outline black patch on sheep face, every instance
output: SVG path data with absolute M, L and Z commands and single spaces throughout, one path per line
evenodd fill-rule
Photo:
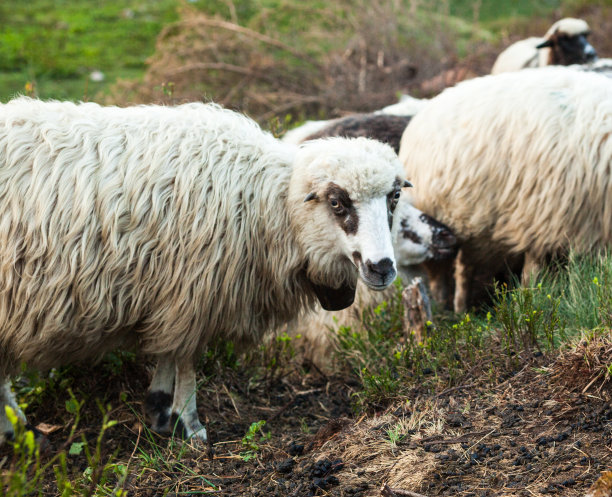
M 402 135 L 412 116 L 401 116 L 371 113 L 373 114 L 359 114 L 343 118 L 336 120 L 323 129 L 307 137 L 306 140 L 337 136 L 349 138 L 358 137 L 367 137 L 388 144 L 398 153 Z
M 596 52 L 586 39 L 589 33 L 585 33 L 571 36 L 563 33 L 557 32 L 552 35 L 549 40 L 539 45 L 538 47 L 550 47 L 551 51 L 550 57 L 548 63 L 552 65 L 562 65 L 581 64 L 593 61 L 597 58 Z
M 347 235 L 353 235 L 357 233 L 359 222 L 359 217 L 351 199 L 347 192 L 342 188 L 334 183 L 330 183 L 325 193 L 325 198 L 327 199 L 328 207 L 339 225 L 343 229 Z
M 411 241 L 416 244 L 422 244 L 422 239 L 417 233 L 410 229 L 409 229 L 407 220 L 401 220 L 401 233 L 403 238 Z
M 161 391 L 153 391 L 148 393 L 145 402 L 145 411 L 155 428 L 159 429 L 168 425 L 169 418 L 168 413 L 172 403 L 172 397 L 169 393 Z
M 393 213 L 397 205 L 401 195 L 401 189 L 402 181 L 397 177 L 393 184 L 393 190 L 387 196 L 387 209 L 389 228 L 392 229 L 393 217 Z

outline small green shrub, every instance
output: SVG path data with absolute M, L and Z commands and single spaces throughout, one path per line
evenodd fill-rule
M 529 351 L 534 347 L 541 351 L 541 343 L 551 351 L 559 341 L 555 338 L 559 334 L 562 338 L 564 334 L 559 312 L 560 298 L 554 298 L 548 293 L 544 293 L 541 282 L 535 287 L 519 287 L 511 290 L 505 285 L 496 285 L 495 292 L 494 314 L 500 325 L 500 335 L 504 348 L 510 357 L 517 359 L 519 353 L 522 349 Z
M 52 469 L 55 476 L 58 495 L 65 497 L 114 495 L 118 497 L 125 495 L 123 488 L 128 473 L 125 465 L 113 462 L 114 455 L 105 457 L 102 452 L 102 444 L 105 433 L 117 423 L 109 418 L 110 406 L 98 405 L 103 416 L 102 426 L 92 451 L 86 437 L 82 434 L 80 443 L 72 441 L 80 419 L 80 412 L 84 401 L 78 401 L 70 391 L 71 399 L 66 402 L 67 411 L 75 417 L 68 440 L 70 447 L 67 453 L 64 449 L 43 463 L 40 453 L 40 449 L 31 430 L 27 430 L 16 414 L 10 407 L 6 406 L 6 412 L 15 432 L 15 437 L 12 443 L 13 457 L 8 471 L 0 472 L 0 489 L 5 497 L 19 497 L 35 494 L 42 495 L 48 472 Z M 83 473 L 75 474 L 67 465 L 67 455 L 78 456 L 85 453 L 87 465 Z
M 241 440 L 242 445 L 246 450 L 240 453 L 240 455 L 245 462 L 255 457 L 260 448 L 260 444 L 264 441 L 271 439 L 271 432 L 264 432 L 263 429 L 266 423 L 264 419 L 251 424 L 247 432 Z

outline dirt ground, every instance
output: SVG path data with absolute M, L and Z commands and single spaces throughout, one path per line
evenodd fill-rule
M 324 375 L 315 369 L 289 368 L 274 376 L 253 378 L 253 372 L 226 368 L 204 380 L 198 395 L 201 420 L 206 418 L 211 446 L 192 448 L 181 446 L 157 436 L 148 437 L 140 421 L 149 368 L 137 360 L 125 364 L 117 371 L 76 368 L 65 374 L 76 396 L 85 400 L 76 440 L 83 433 L 93 444 L 103 419 L 95 399 L 112 404 L 111 418 L 119 421 L 105 436 L 102 453 L 129 467 L 129 475 L 124 486 L 130 496 L 193 495 L 209 492 L 229 496 L 380 496 L 382 485 L 388 485 L 385 496 L 446 495 L 471 496 L 582 496 L 604 470 L 612 468 L 612 410 L 609 378 L 591 374 L 586 359 L 598 356 L 581 350 L 555 358 L 542 356 L 526 359 L 494 383 L 484 375 L 435 393 L 415 386 L 407 397 L 356 414 L 351 396 L 360 387 L 354 378 Z M 27 409 L 31 423 L 50 431 L 47 458 L 66 447 L 72 421 L 64 406 L 69 397 L 66 390 L 44 395 L 40 404 Z M 259 447 L 249 459 L 241 441 L 252 422 L 267 420 L 263 429 L 271 438 L 256 442 Z M 75 475 L 87 468 L 85 455 L 68 456 L 68 466 Z M 7 471 L 13 458 L 10 449 L 0 451 L 0 471 Z M 50 470 L 42 495 L 57 495 L 57 486 Z M 143 454 L 159 454 L 157 463 L 146 463 Z

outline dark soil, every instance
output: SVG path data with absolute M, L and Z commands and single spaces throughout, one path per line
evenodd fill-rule
M 211 446 L 191 448 L 145 432 L 140 419 L 149 369 L 136 360 L 125 364 L 115 373 L 101 367 L 75 368 L 63 373 L 65 381 L 85 403 L 75 440 L 83 434 L 93 447 L 103 418 L 95 398 L 112 405 L 111 418 L 120 422 L 107 431 L 103 444 L 104 458 L 116 453 L 115 461 L 129 465 L 129 475 L 124 487 L 130 496 L 199 494 L 208 490 L 220 495 L 287 496 L 331 495 L 338 496 L 379 496 L 382 485 L 430 496 L 439 495 L 485 496 L 490 495 L 540 496 L 545 495 L 582 496 L 603 471 L 612 467 L 612 407 L 606 381 L 590 381 L 566 359 L 556 361 L 542 357 L 526 361 L 504 381 L 492 384 L 483 377 L 434 394 L 415 387 L 409 397 L 392 403 L 383 411 L 354 414 L 350 396 L 359 386 L 354 380 L 297 368 L 285 371 L 283 376 L 253 378 L 259 370 L 238 371 L 226 367 L 204 381 L 198 395 L 201 419 L 206 419 Z M 40 404 L 28 407 L 29 421 L 51 432 L 46 458 L 69 446 L 68 436 L 73 418 L 65 411 L 66 390 L 43 393 Z M 259 447 L 249 458 L 241 441 L 252 422 L 267 420 L 263 430 L 271 433 L 270 439 L 256 440 Z M 76 477 L 88 466 L 84 454 L 68 457 L 68 466 Z M 58 495 L 55 475 L 49 470 L 42 495 Z M 13 453 L 5 447 L 0 454 L 0 472 L 9 470 Z M 158 454 L 156 462 L 147 464 L 141 454 Z M 393 444 L 390 434 L 395 428 L 400 434 Z

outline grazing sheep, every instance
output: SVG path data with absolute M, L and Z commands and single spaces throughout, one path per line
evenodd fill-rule
M 402 167 L 391 147 L 366 139 L 331 139 L 314 141 L 299 147 L 282 143 L 246 117 L 212 104 L 188 104 L 175 107 L 149 106 L 122 108 L 18 98 L 0 108 L 0 273 L 0 441 L 13 433 L 3 409 L 6 404 L 18 410 L 6 381 L 22 362 L 43 370 L 73 362 L 94 360 L 113 348 L 135 346 L 158 361 L 145 406 L 154 431 L 169 432 L 175 424 L 184 436 L 205 440 L 207 432 L 197 417 L 194 362 L 211 341 L 221 337 L 241 345 L 257 342 L 266 330 L 275 329 L 312 307 L 317 297 L 325 309 L 337 310 L 352 304 L 358 276 L 371 288 L 383 291 L 397 276 L 390 233 L 392 214 L 404 183 Z
M 493 66 L 491 73 L 496 74 L 530 68 L 542 67 L 552 65 L 565 65 L 589 63 L 597 59 L 597 54 L 594 48 L 588 43 L 587 38 L 590 33 L 590 28 L 584 20 L 572 18 L 564 18 L 554 23 L 543 38 L 532 37 L 516 42 L 500 53 Z
M 607 246 L 612 242 L 612 88 L 609 79 L 595 73 L 575 71 L 567 68 L 552 67 L 484 77 L 464 82 L 434 98 L 409 124 L 402 138 L 400 156 L 406 172 L 419 187 L 413 193 L 415 205 L 451 227 L 462 245 L 456 262 L 454 307 L 457 312 L 467 308 L 471 280 L 475 270 L 491 275 L 505 266 L 514 264 L 517 257 L 525 257 L 523 277 L 538 271 L 538 266 L 549 258 L 564 254 L 570 249 L 585 251 Z
M 346 137 L 365 137 L 374 139 L 390 145 L 398 154 L 401 137 L 410 120 L 410 116 L 387 115 L 371 113 L 372 114 L 358 114 L 352 115 L 339 119 L 333 120 L 325 127 L 305 137 L 303 141 L 335 136 Z
M 392 237 L 399 275 L 406 286 L 416 278 L 424 276 L 423 271 L 418 265 L 427 260 L 440 261 L 454 256 L 457 248 L 455 236 L 450 229 L 413 206 L 408 198 L 404 196 L 400 199 L 394 215 Z M 288 326 L 288 333 L 293 336 L 299 335 L 303 338 L 299 342 L 304 357 L 321 369 L 327 369 L 330 365 L 332 344 L 328 332 L 339 325 L 353 325 L 359 322 L 365 309 L 377 306 L 384 300 L 389 300 L 395 292 L 395 288 L 390 288 L 383 292 L 374 292 L 358 282 L 355 304 L 349 308 L 338 312 L 325 312 L 321 309 L 306 315 L 293 326 Z

